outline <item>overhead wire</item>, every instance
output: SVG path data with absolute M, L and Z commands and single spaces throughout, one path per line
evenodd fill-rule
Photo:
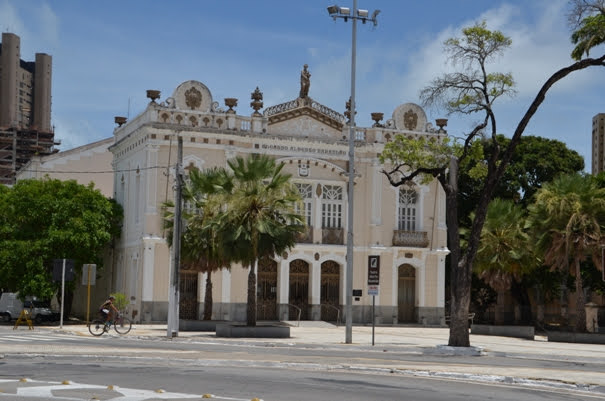
M 61 170 L 46 170 L 28 169 L 24 169 L 18 171 L 20 172 L 44 173 L 65 174 L 101 174 L 114 173 L 139 171 L 143 170 L 162 169 L 166 169 L 175 168 L 175 165 L 159 165 L 157 166 L 153 166 L 134 168 L 114 170 L 85 171 Z

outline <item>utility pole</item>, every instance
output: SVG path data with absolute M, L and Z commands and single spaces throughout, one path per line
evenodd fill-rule
M 177 149 L 177 160 L 175 168 L 175 200 L 173 230 L 171 274 L 170 277 L 169 302 L 167 333 L 167 338 L 177 337 L 179 328 L 179 311 L 180 289 L 180 278 L 179 274 L 180 266 L 181 244 L 181 228 L 182 220 L 181 216 L 182 192 L 182 178 L 181 171 L 183 156 L 183 141 L 180 135 L 177 138 L 178 142 Z
M 381 10 L 375 10 L 370 18 L 368 10 L 362 10 L 357 8 L 357 0 L 353 0 L 353 10 L 347 7 L 341 7 L 334 5 L 327 8 L 329 14 L 333 19 L 342 18 L 346 22 L 351 18 L 352 26 L 351 65 L 351 84 L 350 107 L 348 151 L 349 158 L 348 173 L 348 193 L 347 232 L 346 272 L 345 287 L 345 343 L 349 344 L 352 343 L 352 329 L 353 277 L 354 233 L 353 227 L 354 221 L 354 189 L 355 167 L 355 147 L 356 127 L 355 123 L 356 105 L 356 95 L 355 91 L 356 75 L 356 52 L 357 30 L 357 20 L 361 20 L 364 25 L 369 20 L 375 27 L 377 24 L 377 16 Z

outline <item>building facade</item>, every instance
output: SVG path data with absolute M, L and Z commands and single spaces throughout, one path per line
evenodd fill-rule
M 111 137 L 64 151 L 45 156 L 35 155 L 17 172 L 17 180 L 30 179 L 42 179 L 47 176 L 52 179 L 65 180 L 76 180 L 79 184 L 86 185 L 92 184 L 106 197 L 113 198 L 114 192 L 113 185 L 114 181 L 112 167 L 113 155 L 107 148 L 114 143 L 115 138 Z
M 595 175 L 601 172 L 605 171 L 605 113 L 599 113 L 593 117 L 592 124 L 592 174 Z
M 20 37 L 11 33 L 2 33 L 2 42 L 0 46 L 0 128 L 31 128 L 47 132 L 51 132 L 51 93 L 52 71 L 52 56 L 44 53 L 35 53 L 35 62 L 21 60 L 20 49 Z
M 36 53 L 34 62 L 21 60 L 19 36 L 11 33 L 2 33 L 2 42 L 0 46 L 0 183 L 10 184 L 14 182 L 16 172 L 35 155 L 43 155 L 52 154 L 55 150 L 53 146 L 59 144 L 54 141 L 54 135 L 51 123 L 51 94 L 52 72 L 52 57 L 44 53 Z
M 197 81 L 187 81 L 177 87 L 171 97 L 160 103 L 158 91 L 147 91 L 151 101 L 143 112 L 129 121 L 117 116 L 113 143 L 114 197 L 124 208 L 123 234 L 115 248 L 112 288 L 126 294 L 131 300 L 132 315 L 140 322 L 165 321 L 167 317 L 171 257 L 162 223 L 162 203 L 172 199 L 178 136 L 183 138 L 183 165 L 185 169 L 227 166 L 227 159 L 257 153 L 266 154 L 285 164 L 284 171 L 290 173 L 303 198 L 301 211 L 309 228 L 292 250 L 258 265 L 258 320 L 344 320 L 346 260 L 348 149 L 348 126 L 345 116 L 313 100 L 303 89 L 297 99 L 263 109 L 262 92 L 257 89 L 251 94 L 252 115 L 240 115 L 235 110 L 238 99 L 225 98 L 226 110 L 218 105 L 207 86 Z M 391 187 L 383 174 L 378 157 L 386 143 L 398 134 L 414 137 L 428 136 L 437 139 L 446 135 L 445 130 L 433 128 L 420 106 L 409 103 L 396 106 L 391 119 L 382 124 L 382 113 L 373 113 L 374 126 L 356 129 L 355 164 L 355 195 L 353 281 L 353 322 L 371 323 L 373 301 L 367 290 L 369 256 L 380 256 L 379 294 L 375 298 L 377 322 L 388 324 L 401 323 L 444 324 L 446 234 L 444 193 L 436 181 L 397 188 Z M 213 274 L 213 319 L 246 321 L 247 270 L 238 265 Z M 205 274 L 181 270 L 180 319 L 198 319 L 203 309 Z

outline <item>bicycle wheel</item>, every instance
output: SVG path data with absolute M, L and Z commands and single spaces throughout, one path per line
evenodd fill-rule
M 89 329 L 90 333 L 94 336 L 101 336 L 105 331 L 105 322 L 97 319 L 98 320 L 93 320 L 89 325 Z
M 114 323 L 114 328 L 116 332 L 123 335 L 128 333 L 131 329 L 132 325 L 131 320 L 126 317 L 119 316 Z

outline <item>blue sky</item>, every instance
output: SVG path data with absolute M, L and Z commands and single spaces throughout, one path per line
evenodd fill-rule
M 350 93 L 351 24 L 330 19 L 326 10 L 333 0 L 232 0 L 228 1 L 176 0 L 171 2 L 150 0 L 91 1 L 71 0 L 0 0 L 0 30 L 21 36 L 21 58 L 33 61 L 36 51 L 53 55 L 52 121 L 63 150 L 112 136 L 113 116 L 136 116 L 146 105 L 145 89 L 159 89 L 165 100 L 181 82 L 192 79 L 203 82 L 222 106 L 224 97 L 239 98 L 238 114 L 250 114 L 250 93 L 258 86 L 264 94 L 264 103 L 266 107 L 298 97 L 300 69 L 306 62 L 312 75 L 309 96 L 341 113 Z M 569 56 L 572 47 L 565 15 L 567 2 L 563 0 L 435 0 L 428 2 L 391 0 L 358 0 L 358 8 L 381 10 L 378 27 L 358 24 L 357 43 L 357 123 L 361 126 L 371 126 L 370 112 L 383 112 L 387 120 L 398 105 L 410 102 L 419 103 L 418 92 L 434 78 L 451 68 L 442 54 L 442 41 L 460 33 L 461 28 L 485 20 L 489 28 L 501 30 L 513 39 L 512 48 L 492 65 L 493 70 L 513 73 L 517 83 L 517 97 L 502 100 L 496 109 L 499 131 L 509 137 L 540 86 L 555 71 L 572 62 Z M 604 112 L 605 68 L 593 69 L 575 74 L 556 85 L 525 133 L 561 140 L 585 157 L 586 169 L 590 171 L 591 121 L 595 113 Z M 449 117 L 448 133 L 461 137 L 479 117 Z M 429 120 L 446 116 L 441 110 L 426 109 Z M 352 7 L 353 0 L 344 0 L 336 4 Z M 600 46 L 593 54 L 602 54 L 605 48 Z

